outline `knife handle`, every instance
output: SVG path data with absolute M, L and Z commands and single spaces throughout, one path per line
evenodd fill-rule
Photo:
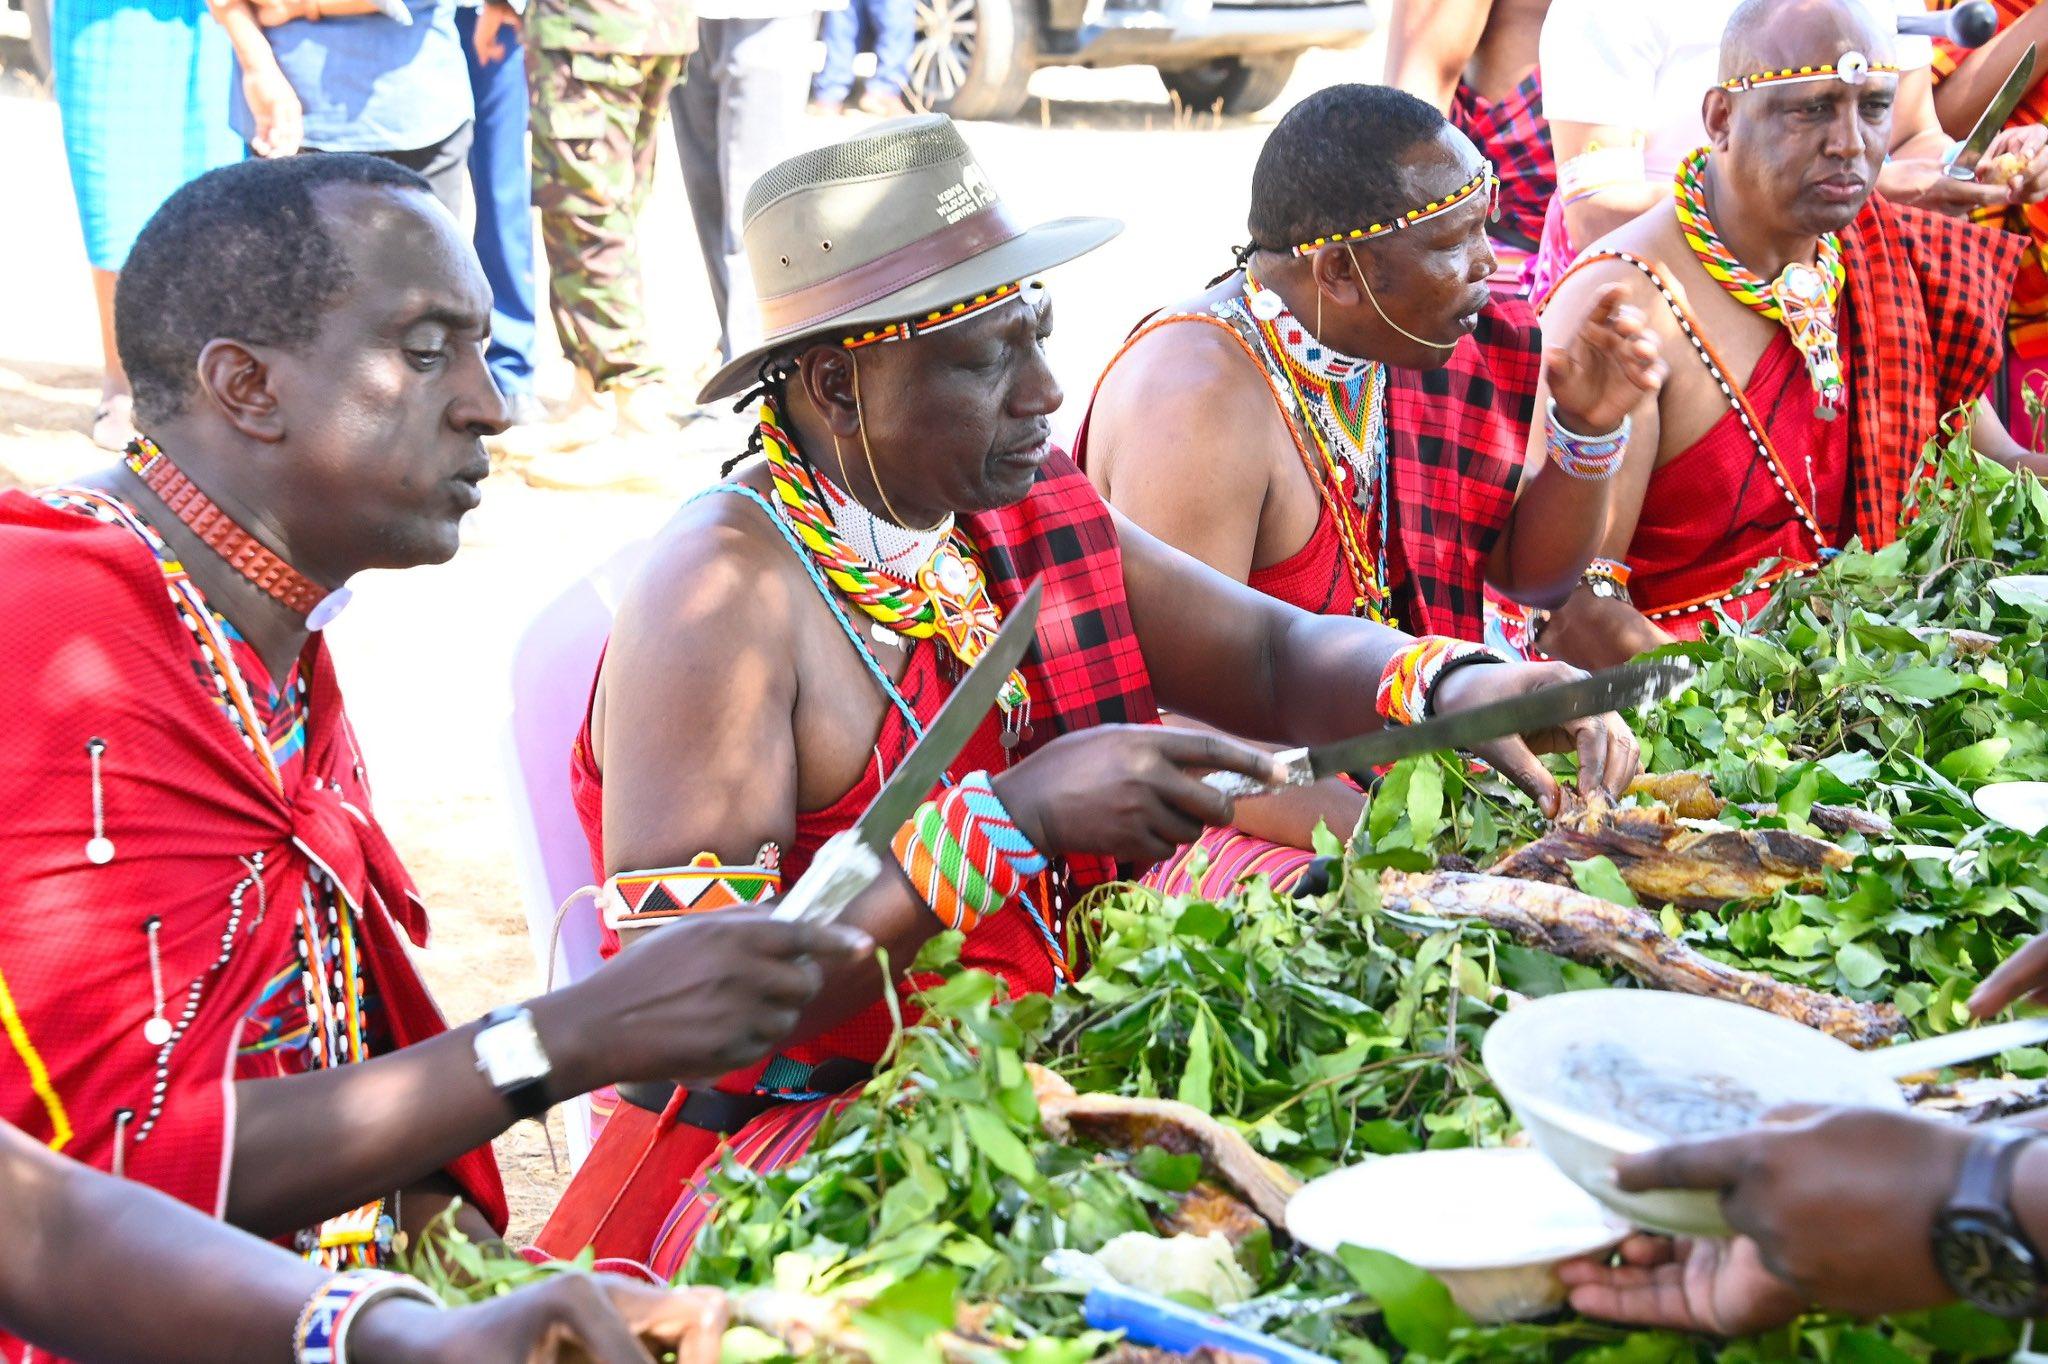
M 1235 772 L 1217 771 L 1206 774 L 1202 779 L 1203 783 L 1234 801 L 1292 787 L 1311 784 L 1314 780 L 1309 759 L 1309 750 L 1304 747 L 1278 751 L 1274 756 L 1286 770 L 1288 779 L 1276 785 Z
M 776 903 L 770 917 L 783 921 L 830 921 L 838 916 L 883 873 L 882 859 L 849 829 L 827 840 L 803 875 Z

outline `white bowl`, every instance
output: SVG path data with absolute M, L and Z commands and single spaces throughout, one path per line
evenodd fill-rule
M 1386 1251 L 1439 1276 L 1465 1313 L 1480 1321 L 1520 1320 L 1560 1308 L 1566 1294 L 1554 1271 L 1559 1262 L 1611 1248 L 1621 1240 L 1628 1227 L 1571 1183 L 1546 1156 L 1532 1149 L 1446 1149 L 1378 1158 L 1314 1179 L 1290 1200 L 1285 1217 L 1289 1233 L 1300 1242 L 1332 1255 L 1345 1244 Z
M 1637 1225 L 1679 1235 L 1727 1235 L 1728 1229 L 1714 1192 L 1676 1190 L 1624 1193 L 1612 1181 L 1613 1160 L 1675 1140 L 1750 1127 L 1772 1108 L 1793 1102 L 1901 1109 L 1906 1105 L 1898 1086 L 1841 1041 L 1789 1020 L 1738 1003 L 1650 990 L 1573 991 L 1530 1001 L 1514 1009 L 1490 1028 L 1481 1051 L 1489 1075 L 1535 1144 L 1578 1186 Z
M 1974 802 L 1981 813 L 1988 819 L 2032 837 L 2048 827 L 2048 782 L 2030 781 L 2006 781 L 1983 785 L 1974 794 Z

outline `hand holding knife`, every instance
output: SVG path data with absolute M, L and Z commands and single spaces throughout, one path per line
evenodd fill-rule
M 1955 145 L 1943 160 L 1944 173 L 1955 180 L 1979 180 L 1982 158 L 2003 129 L 2032 86 L 2036 59 L 2036 46 L 2029 43 L 2012 71 L 1967 137 Z

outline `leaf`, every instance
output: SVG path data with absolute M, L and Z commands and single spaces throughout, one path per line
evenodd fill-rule
M 1627 907 L 1637 907 L 1639 902 L 1615 865 L 1610 859 L 1603 855 L 1568 863 L 1575 885 L 1584 893 Z
M 1208 1019 L 1206 1013 L 1198 1015 L 1190 1037 L 1188 1057 L 1177 1090 L 1177 1099 L 1207 1113 L 1211 1107 L 1212 1058 Z
M 1820 768 L 1805 764 L 1800 770 L 1797 779 L 1779 793 L 1778 804 L 1780 816 L 1796 829 L 1804 826 L 1819 792 Z
M 1922 665 L 1902 669 L 1883 679 L 1879 685 L 1894 696 L 1931 700 L 1947 697 L 1959 690 L 1962 684 L 1957 674 L 1946 668 Z
M 1469 1324 L 1469 1318 L 1455 1305 L 1447 1289 L 1439 1279 L 1387 1252 L 1343 1244 L 1336 1255 L 1357 1284 L 1371 1296 L 1380 1309 L 1389 1331 L 1403 1346 L 1425 1355 L 1440 1355 L 1447 1349 L 1452 1330 Z
M 1978 781 L 1990 776 L 1996 771 L 2012 748 L 2012 739 L 2002 736 L 1993 736 L 1950 752 L 1936 763 L 1936 768 L 1945 777 L 1954 782 Z
M 1132 1161 L 1132 1168 L 1137 1177 L 1156 1188 L 1170 1192 L 1184 1192 L 1192 1188 L 1201 1177 L 1203 1160 L 1199 1152 L 1174 1155 L 1157 1146 L 1146 1146 L 1139 1149 Z
M 1883 956 L 1867 942 L 1857 941 L 1842 947 L 1836 954 L 1836 965 L 1846 983 L 1856 988 L 1868 988 L 1884 975 L 1889 966 Z
M 971 1140 L 980 1153 L 1005 1174 L 1027 1186 L 1034 1187 L 1043 1182 L 1040 1173 L 1029 1150 L 1011 1127 L 991 1109 L 976 1104 L 961 1107 L 960 1113 Z
M 1438 761 L 1431 756 L 1419 760 L 1410 782 L 1407 801 L 1407 811 L 1411 826 L 1411 846 L 1424 849 L 1445 828 L 1443 771 Z

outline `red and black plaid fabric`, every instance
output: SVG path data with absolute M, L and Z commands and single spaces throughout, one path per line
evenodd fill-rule
M 1500 220 L 1490 226 L 1488 234 L 1533 253 L 1541 241 L 1546 211 L 1556 189 L 1557 171 L 1550 129 L 1543 115 L 1541 72 L 1533 70 L 1506 98 L 1489 102 L 1461 80 L 1454 93 L 1449 118 L 1495 164 L 1500 181 Z
M 1021 668 L 1032 697 L 1032 734 L 1019 751 L 1027 753 L 1059 735 L 1103 724 L 1158 722 L 1158 713 L 1125 591 L 1121 550 L 1109 507 L 1068 455 L 1055 451 L 1041 470 L 1031 495 L 1012 507 L 968 517 L 964 523 L 983 555 L 993 598 L 1007 612 L 1036 579 L 1044 588 L 1035 641 Z M 1078 892 L 1117 877 L 1116 865 L 1105 858 L 1067 857 L 1072 889 Z
M 1540 368 L 1541 334 L 1534 314 L 1523 300 L 1495 298 L 1482 312 L 1476 334 L 1459 345 L 1443 368 L 1427 371 L 1388 368 L 1387 393 L 1392 534 L 1388 545 L 1396 623 L 1406 631 L 1482 639 L 1486 561 L 1515 504 L 1533 414 Z
M 1983 397 L 2002 361 L 2007 306 L 2027 239 L 1918 209 L 1893 205 L 1876 196 L 1842 237 L 1847 274 L 1842 339 L 1851 397 L 1852 527 L 1868 546 L 1881 546 L 1895 539 L 1925 444 L 1940 434 L 1945 415 Z

